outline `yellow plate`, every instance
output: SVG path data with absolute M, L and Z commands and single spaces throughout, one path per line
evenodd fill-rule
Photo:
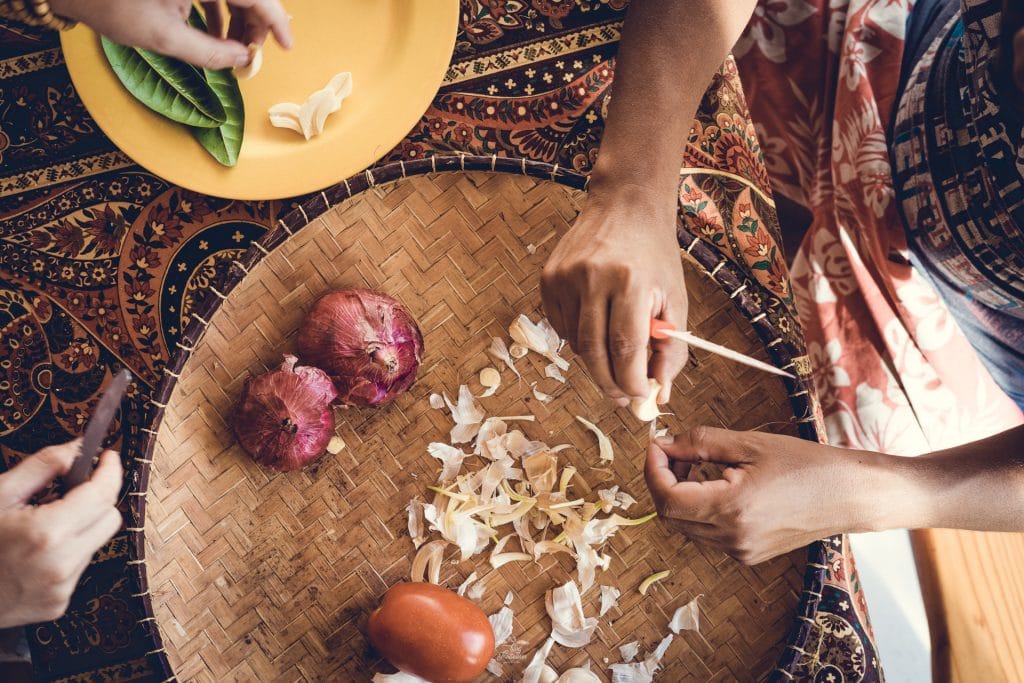
M 286 52 L 270 39 L 264 47 L 263 69 L 253 78 L 240 83 L 245 106 L 245 131 L 238 163 L 231 169 L 218 164 L 198 143 L 185 127 L 165 119 L 134 99 L 115 76 L 103 54 L 97 34 L 82 25 L 62 35 L 62 44 L 70 76 L 86 108 L 107 136 L 138 164 L 175 184 L 207 194 L 242 200 L 270 199 L 294 196 L 327 187 L 373 164 L 405 137 L 428 107 L 451 60 L 457 27 L 459 1 L 451 0 L 286 0 L 286 9 L 293 18 L 294 49 Z M 281 101 L 303 102 L 310 93 L 323 87 L 332 75 L 347 70 L 353 74 L 353 93 L 329 119 L 322 135 L 307 142 L 295 132 L 270 126 L 267 108 Z

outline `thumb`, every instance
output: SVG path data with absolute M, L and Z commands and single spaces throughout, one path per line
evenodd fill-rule
M 659 439 L 656 443 L 672 459 L 691 462 L 705 461 L 726 465 L 735 465 L 751 462 L 751 455 L 755 450 L 749 442 L 749 433 L 732 431 L 708 426 L 698 426 L 683 434 L 670 438 Z
M 201 68 L 214 70 L 247 65 L 250 58 L 248 49 L 241 42 L 215 37 L 184 24 L 176 25 L 163 39 L 157 51 L 167 56 L 177 58 Z
M 80 438 L 67 443 L 48 447 L 25 459 L 0 477 L 0 511 L 14 508 L 25 504 L 36 493 L 44 488 L 57 477 L 66 474 L 80 449 Z

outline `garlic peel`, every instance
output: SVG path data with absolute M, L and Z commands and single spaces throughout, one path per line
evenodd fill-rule
M 594 434 L 597 439 L 599 447 L 599 454 L 600 460 L 611 463 L 614 459 L 614 452 L 610 441 L 603 431 L 593 423 L 580 416 L 576 416 L 576 419 Z
M 435 540 L 426 544 L 419 549 L 413 561 L 410 576 L 411 582 L 423 582 L 426 578 L 431 583 L 440 584 L 440 569 L 443 558 L 444 549 L 449 543 L 444 540 Z
M 555 642 L 553 638 L 549 637 L 541 647 L 537 650 L 530 662 L 523 672 L 521 683 L 540 683 L 542 676 L 548 668 L 545 663 L 546 659 L 550 652 Z
M 611 586 L 601 585 L 601 603 L 599 616 L 603 616 L 612 609 L 618 606 L 618 599 L 622 593 L 616 588 Z
M 633 662 L 639 651 L 639 641 L 633 641 L 619 647 L 620 655 L 625 663 Z
M 546 594 L 545 606 L 552 623 L 552 631 L 551 636 L 554 641 L 566 647 L 577 648 L 587 645 L 590 641 L 597 625 L 597 618 L 584 616 L 580 593 L 574 581 L 570 581 L 560 587 L 549 590 Z
M 474 571 L 461 583 L 457 589 L 457 594 L 460 596 L 465 596 L 467 591 L 474 582 L 476 582 L 478 577 L 475 571 Z
M 488 352 L 493 356 L 504 363 L 517 377 L 521 378 L 521 374 L 514 364 L 514 356 L 506 345 L 503 339 L 499 337 L 493 337 Z
M 674 633 L 678 634 L 681 630 L 690 630 L 699 631 L 699 611 L 697 601 L 700 595 L 679 608 L 675 611 L 669 625 L 670 630 Z
M 513 627 L 513 610 L 507 606 L 503 606 L 498 612 L 488 617 L 494 636 L 494 644 L 496 647 L 504 643 L 512 635 Z

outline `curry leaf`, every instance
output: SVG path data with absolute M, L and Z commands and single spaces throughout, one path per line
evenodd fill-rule
M 237 162 L 241 146 L 244 129 L 244 107 L 237 81 L 227 68 L 222 70 L 205 70 L 206 80 L 216 94 L 222 105 L 226 114 L 226 122 L 215 128 L 193 128 L 193 132 L 200 143 L 217 161 L 226 166 L 234 166 Z
M 237 80 L 228 69 L 216 70 L 204 69 L 205 79 L 222 105 L 226 114 L 226 121 L 216 128 L 194 128 L 193 132 L 200 143 L 219 163 L 229 167 L 236 165 L 244 131 L 244 106 Z M 206 24 L 197 9 L 193 7 L 188 22 L 193 27 L 205 32 Z
M 147 107 L 174 121 L 195 127 L 214 128 L 224 123 L 228 119 L 224 107 L 214 91 L 196 68 L 183 62 L 142 49 L 132 48 L 120 45 L 103 37 L 101 41 L 104 52 L 115 74 L 130 93 Z

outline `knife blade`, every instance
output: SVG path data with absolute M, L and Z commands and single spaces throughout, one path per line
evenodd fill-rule
M 678 331 L 671 324 L 664 321 L 656 319 L 652 321 L 651 336 L 655 338 L 662 336 L 671 337 L 685 342 L 691 346 L 701 349 L 766 372 L 785 377 L 796 379 L 794 375 L 769 364 L 715 343 L 703 339 L 687 331 Z
M 132 377 L 131 373 L 126 369 L 122 369 L 114 377 L 97 404 L 96 408 L 87 425 L 82 441 L 81 449 L 64 478 L 64 482 L 69 490 L 87 481 L 91 475 L 94 459 L 99 455 L 103 440 L 118 409 Z

